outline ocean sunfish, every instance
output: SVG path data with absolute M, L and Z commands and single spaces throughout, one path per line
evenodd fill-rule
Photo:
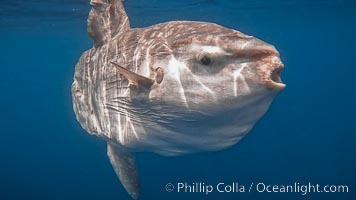
M 173 21 L 144 28 L 131 28 L 121 0 L 91 0 L 92 7 L 88 20 L 88 32 L 94 42 L 94 47 L 83 53 L 76 66 L 72 91 L 73 105 L 76 116 L 82 127 L 89 133 L 104 139 L 108 147 L 108 156 L 115 171 L 126 190 L 132 198 L 138 199 L 140 189 L 134 152 L 147 151 L 169 156 L 198 152 L 222 150 L 239 142 L 251 129 L 267 110 L 274 98 L 285 86 L 281 81 L 280 76 L 283 66 L 277 50 L 271 45 L 235 30 L 229 29 L 213 23 L 189 21 Z

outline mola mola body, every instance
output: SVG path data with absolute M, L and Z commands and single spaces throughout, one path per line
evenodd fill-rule
M 76 67 L 72 92 L 74 109 L 78 121 L 87 132 L 104 139 L 108 144 L 108 155 L 117 175 L 130 195 L 136 200 L 139 196 L 139 182 L 133 152 L 148 151 L 168 156 L 207 151 L 216 151 L 232 146 L 241 140 L 264 114 L 275 97 L 285 86 L 281 81 L 280 76 L 283 66 L 277 50 L 271 45 L 251 36 L 212 23 L 187 21 L 174 21 L 143 28 L 131 28 L 121 0 L 91 0 L 92 9 L 88 19 L 88 32 L 94 42 L 93 48 L 83 53 Z

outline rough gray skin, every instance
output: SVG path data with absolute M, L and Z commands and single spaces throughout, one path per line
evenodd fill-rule
M 88 21 L 88 32 L 94 41 L 94 47 L 83 53 L 76 67 L 72 92 L 74 109 L 78 120 L 84 129 L 91 134 L 101 137 L 108 142 L 108 155 L 117 175 L 130 195 L 136 200 L 139 196 L 139 184 L 135 160 L 131 152 L 136 151 L 149 151 L 165 155 L 177 155 L 196 152 L 221 150 L 235 144 L 251 130 L 253 126 L 267 110 L 273 99 L 284 87 L 280 79 L 280 73 L 283 67 L 277 51 L 274 47 L 255 38 L 215 24 L 203 22 L 175 21 L 156 25 L 145 28 L 130 28 L 129 21 L 120 0 L 91 0 L 92 7 Z

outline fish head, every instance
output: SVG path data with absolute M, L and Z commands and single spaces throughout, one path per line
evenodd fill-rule
M 169 42 L 166 45 L 170 53 L 155 59 L 154 66 L 159 78 L 153 85 L 151 89 L 150 96 L 151 101 L 156 101 L 183 106 L 192 109 L 202 110 L 211 109 L 230 109 L 233 107 L 240 107 L 255 103 L 265 103 L 267 106 L 279 92 L 284 89 L 285 85 L 281 82 L 281 74 L 283 67 L 279 53 L 273 46 L 253 37 L 244 34 L 234 30 L 225 28 L 214 24 L 209 24 L 210 31 L 196 32 L 193 30 L 187 31 L 188 35 L 180 34 L 178 38 L 173 36 L 166 40 Z

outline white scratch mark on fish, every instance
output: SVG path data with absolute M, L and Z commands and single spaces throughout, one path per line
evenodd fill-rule
M 169 61 L 169 74 L 176 79 L 177 82 L 179 83 L 180 87 L 178 91 L 183 101 L 185 106 L 188 107 L 188 103 L 186 98 L 184 89 L 180 79 L 180 69 L 185 68 L 187 68 L 186 67 L 185 63 L 180 62 L 177 60 L 172 55 L 172 57 Z
M 244 68 L 248 66 L 247 65 L 246 63 L 242 63 L 241 66 L 242 67 L 238 69 L 233 73 L 234 81 L 234 96 L 238 96 L 238 84 L 237 80 L 240 79 L 242 81 L 241 90 L 239 96 L 241 95 L 248 94 L 250 93 L 250 89 L 244 77 L 241 73 Z M 245 91 L 242 90 L 245 89 Z

